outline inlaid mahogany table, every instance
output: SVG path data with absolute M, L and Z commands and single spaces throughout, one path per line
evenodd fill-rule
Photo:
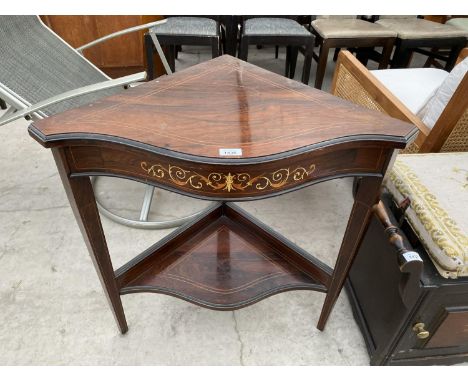
M 51 148 L 69 200 L 121 332 L 128 330 L 120 295 L 147 292 L 169 294 L 210 309 L 231 310 L 241 308 L 277 293 L 301 289 L 327 293 L 317 328 L 323 330 L 333 306 L 342 288 L 369 220 L 372 206 L 378 201 L 381 182 L 395 150 L 406 146 L 417 131 L 412 125 L 357 106 L 341 99 L 229 56 L 223 56 L 82 107 L 30 124 L 29 134 L 46 148 Z M 219 202 L 200 217 L 176 230 L 115 271 L 112 265 L 90 181 L 90 176 L 105 175 L 135 180 L 185 195 Z M 286 193 L 327 180 L 347 176 L 362 177 L 334 269 L 327 266 L 241 209 L 235 202 L 256 200 Z M 304 227 L 298 221 L 298 229 L 306 231 L 314 227 Z

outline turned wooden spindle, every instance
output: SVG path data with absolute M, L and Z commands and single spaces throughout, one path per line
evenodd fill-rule
M 384 205 L 382 201 L 378 201 L 380 202 L 373 207 L 373 211 L 383 225 L 385 229 L 385 233 L 387 234 L 389 241 L 396 249 L 398 254 L 401 255 L 410 251 L 406 248 L 401 235 L 399 235 L 399 228 L 393 225 L 391 221 Z
M 398 261 L 400 269 L 403 274 L 399 287 L 401 298 L 406 306 L 410 306 L 418 296 L 418 292 L 420 276 L 423 268 L 423 262 L 419 254 L 406 248 L 403 238 L 399 233 L 399 229 L 392 222 L 382 201 L 378 201 L 380 202 L 373 206 L 373 211 L 384 227 L 390 244 L 396 249 L 398 256 Z

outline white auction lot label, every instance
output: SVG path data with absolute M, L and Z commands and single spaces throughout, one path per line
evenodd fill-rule
M 222 156 L 242 156 L 242 149 L 238 148 L 221 148 L 223 149 L 219 149 L 219 155 Z
M 422 261 L 422 260 L 418 253 L 412 251 L 410 252 L 404 253 L 403 256 L 404 257 L 406 261 Z

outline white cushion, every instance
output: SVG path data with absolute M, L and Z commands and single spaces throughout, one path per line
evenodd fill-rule
M 468 18 L 452 18 L 445 23 L 446 25 L 450 25 L 456 27 L 465 31 L 465 34 L 468 38 Z
M 468 58 L 465 58 L 462 62 L 455 66 L 448 76 L 446 78 L 432 98 L 428 101 L 423 110 L 419 114 L 419 116 L 422 120 L 424 124 L 430 128 L 434 126 L 456 90 L 464 76 L 468 70 Z
M 440 69 L 430 68 L 411 68 L 407 69 L 395 69 L 371 70 L 372 74 L 389 90 L 413 113 L 417 114 L 435 94 L 448 75 L 446 71 Z

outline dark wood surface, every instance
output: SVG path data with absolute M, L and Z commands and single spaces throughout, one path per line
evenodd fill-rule
M 262 228 L 252 223 L 247 227 L 239 218 L 245 214 L 237 206 L 221 205 L 186 229 L 182 229 L 164 244 L 149 249 L 146 254 L 136 261 L 124 266 L 116 272 L 121 294 L 140 292 L 155 292 L 173 295 L 205 307 L 218 310 L 229 310 L 236 309 L 249 305 L 273 294 L 296 289 L 307 289 L 325 292 L 327 288 L 316 280 L 313 273 L 309 274 L 306 267 L 300 268 L 296 266 L 301 257 L 293 248 L 285 246 L 281 248 L 273 245 Z M 329 277 L 330 268 L 323 266 L 320 273 Z
M 468 344 L 468 305 L 465 310 L 445 309 L 444 317 L 437 330 L 428 342 L 425 348 L 434 348 L 458 346 L 463 346 Z
M 242 148 L 244 158 L 266 156 L 327 142 L 369 139 L 380 141 L 399 141 L 401 148 L 413 130 L 413 126 L 355 105 L 326 93 L 311 88 L 232 57 L 225 55 L 179 72 L 139 86 L 115 96 L 103 99 L 91 105 L 72 110 L 40 121 L 33 124 L 42 142 L 47 143 L 57 140 L 84 139 L 96 139 L 98 134 L 108 141 L 131 141 L 196 156 L 219 158 L 219 148 Z
M 212 309 L 238 309 L 273 294 L 292 289 L 309 289 L 327 293 L 318 328 L 323 330 L 352 264 L 369 221 L 373 205 L 378 202 L 381 182 L 396 149 L 405 147 L 417 131 L 413 126 L 368 110 L 228 56 L 223 56 L 101 101 L 33 123 L 29 129 L 30 134 L 44 146 L 52 148 L 70 201 L 122 333 L 127 329 L 119 294 L 138 292 L 166 293 Z M 89 175 L 107 175 L 131 179 L 195 197 L 222 201 L 222 205 L 178 230 L 145 251 L 116 272 L 113 270 L 89 181 Z M 322 181 L 347 176 L 362 177 L 334 269 L 328 267 L 237 207 L 225 202 L 253 200 L 288 192 Z M 218 150 L 222 149 L 242 148 L 242 156 L 222 158 Z
M 67 158 L 74 175 L 116 175 L 153 184 L 169 190 L 206 199 L 223 200 L 238 200 L 257 199 L 294 190 L 318 181 L 350 174 L 360 175 L 371 174 L 378 176 L 384 167 L 390 150 L 371 142 L 355 142 L 338 144 L 325 150 L 317 150 L 312 161 L 309 153 L 302 153 L 289 157 L 280 157 L 275 160 L 246 162 L 239 158 L 231 159 L 220 163 L 200 162 L 188 159 L 153 153 L 119 144 L 103 142 L 98 145 L 95 141 L 87 145 L 77 142 L 67 150 Z

